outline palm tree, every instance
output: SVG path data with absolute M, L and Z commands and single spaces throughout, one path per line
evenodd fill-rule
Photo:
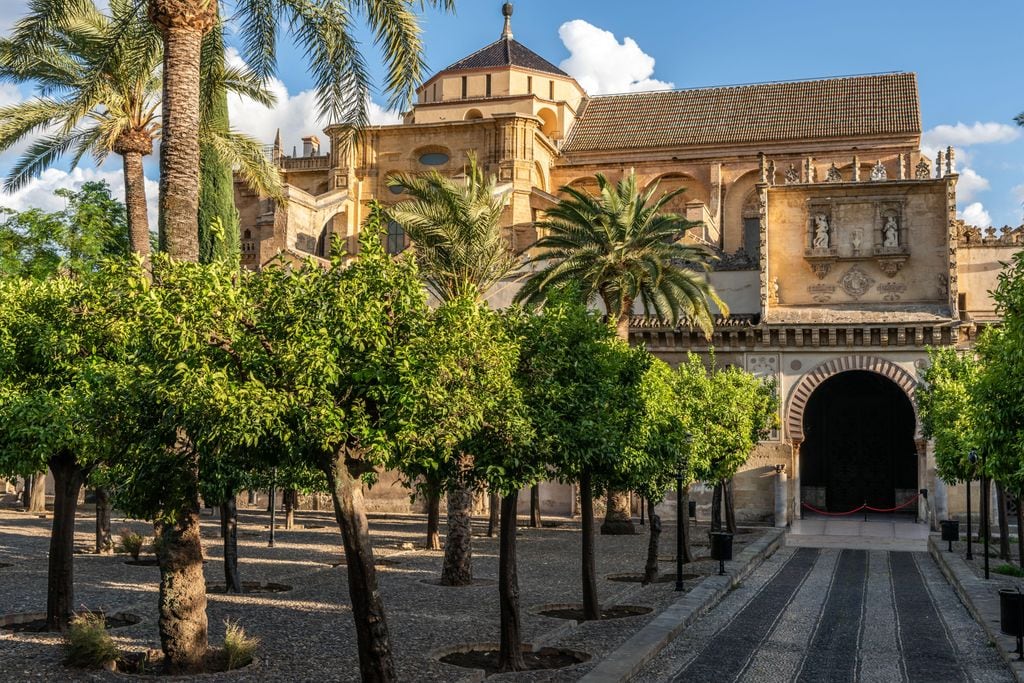
M 25 102 L 0 108 L 0 150 L 5 150 L 26 138 L 38 136 L 9 172 L 4 184 L 5 191 L 15 191 L 70 151 L 72 168 L 88 153 L 100 164 L 112 152 L 122 157 L 132 251 L 148 255 L 150 242 L 143 161 L 161 135 L 161 79 L 162 48 L 159 36 L 128 0 L 111 0 L 109 15 L 103 13 L 89 0 L 76 3 L 68 17 L 28 43 L 16 37 L 0 40 L 0 80 L 35 85 L 39 96 Z M 224 162 L 237 168 L 246 181 L 263 194 L 279 197 L 283 192 L 278 171 L 263 155 L 261 145 L 253 139 L 228 129 L 226 119 L 205 118 L 199 134 Z M 212 71 L 203 86 L 208 90 L 229 89 L 270 105 L 274 99 L 251 72 L 224 67 Z
M 435 171 L 424 174 L 395 174 L 387 180 L 390 187 L 401 189 L 408 199 L 392 206 L 388 211 L 389 217 L 403 227 L 412 240 L 415 257 L 428 288 L 440 301 L 469 297 L 479 303 L 492 287 L 511 273 L 516 266 L 516 259 L 507 240 L 503 236 L 500 222 L 505 203 L 505 194 L 496 190 L 496 177 L 485 177 L 474 154 L 469 154 L 464 180 L 448 178 Z M 472 581 L 472 542 L 471 523 L 473 491 L 466 486 L 449 486 L 447 498 L 449 520 L 441 579 L 443 585 L 470 585 Z M 439 492 L 436 487 L 427 495 L 430 512 L 438 505 Z M 471 466 L 472 455 L 462 455 L 462 468 Z
M 492 287 L 510 274 L 516 268 L 516 260 L 509 243 L 502 233 L 500 222 L 507 194 L 497 192 L 495 176 L 485 177 L 474 154 L 469 154 L 464 182 L 444 176 L 435 171 L 424 174 L 395 174 L 388 179 L 389 187 L 402 188 L 409 199 L 393 206 L 389 211 L 390 218 L 400 224 L 412 240 L 419 269 L 432 293 L 440 300 L 449 301 L 468 296 L 480 301 Z
M 614 185 L 603 174 L 596 175 L 599 192 L 596 196 L 570 186 L 559 190 L 567 196 L 536 225 L 547 233 L 535 243 L 536 255 L 527 262 L 545 264 L 526 283 L 515 299 L 531 305 L 540 305 L 552 291 L 578 286 L 587 302 L 601 301 L 620 338 L 628 342 L 629 320 L 636 302 L 640 301 L 646 313 L 653 312 L 675 325 L 686 318 L 709 336 L 713 327 L 712 302 L 725 315 L 728 309 L 699 271 L 706 271 L 713 256 L 700 246 L 684 243 L 685 231 L 699 225 L 664 209 L 683 189 L 657 194 L 657 183 L 640 193 L 635 172 L 631 172 Z M 627 494 L 609 490 L 606 518 L 601 530 L 603 534 L 634 533 Z

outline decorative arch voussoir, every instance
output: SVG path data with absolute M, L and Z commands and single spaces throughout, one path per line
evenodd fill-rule
M 815 389 L 827 379 L 843 372 L 858 370 L 874 372 L 892 381 L 904 391 L 910 400 L 916 415 L 916 405 L 913 400 L 917 382 L 913 375 L 889 360 L 875 356 L 855 355 L 828 360 L 820 364 L 801 378 L 790 392 L 786 416 L 786 425 L 788 437 L 795 440 L 803 440 L 803 419 L 807 404 Z

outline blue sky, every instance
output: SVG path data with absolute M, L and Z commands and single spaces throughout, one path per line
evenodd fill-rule
M 799 0 L 777 3 L 737 0 L 721 2 L 566 0 L 518 0 L 512 25 L 516 38 L 556 64 L 563 66 L 594 93 L 665 87 L 680 88 L 904 70 L 918 73 L 925 148 L 956 146 L 961 174 L 960 207 L 971 222 L 1018 225 L 1024 220 L 1024 131 L 1013 124 L 1013 117 L 1024 110 L 1024 61 L 1020 54 L 1020 33 L 1024 25 L 1024 1 L 984 0 L 971 4 L 941 0 L 862 0 L 853 4 Z M 300 137 L 321 127 L 315 119 L 304 56 L 284 39 L 276 88 L 280 104 L 272 113 L 239 101 L 233 107 L 239 127 L 268 140 L 276 127 L 282 127 L 286 146 L 297 144 Z M 423 17 L 426 58 L 431 71 L 440 69 L 497 38 L 502 27 L 499 0 L 458 0 L 455 16 L 429 10 Z M 74 175 L 63 179 L 56 174 L 36 190 L 17 198 L 0 196 L 0 204 L 39 203 L 52 186 L 76 182 Z M 379 84 L 383 71 L 371 35 L 363 33 L 368 59 Z M 115 160 L 96 171 L 87 168 L 83 174 L 119 175 Z M 395 119 L 376 106 L 373 118 L 384 123 Z M 0 102 L 24 95 L 0 91 Z M 10 163 L 9 155 L 1 155 L 0 172 Z M 6 12 L 7 21 L 18 12 Z

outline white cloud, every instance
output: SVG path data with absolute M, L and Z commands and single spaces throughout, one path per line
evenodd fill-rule
M 991 226 L 992 222 L 990 215 L 981 202 L 974 202 L 965 207 L 958 215 L 963 220 L 968 224 L 983 228 Z
M 0 206 L 20 211 L 32 208 L 38 208 L 48 211 L 58 211 L 66 208 L 66 200 L 54 194 L 55 190 L 63 188 L 78 190 L 86 182 L 104 180 L 110 185 L 113 196 L 124 202 L 124 186 L 123 173 L 120 169 L 106 171 L 89 168 L 76 168 L 70 172 L 50 167 L 38 177 L 32 179 L 24 188 L 9 194 L 0 192 Z M 150 228 L 155 232 L 157 224 L 158 183 L 147 178 L 145 182 L 147 197 Z M 112 157 L 112 162 L 120 160 Z
M 276 104 L 268 108 L 241 96 L 229 95 L 229 116 L 233 127 L 252 136 L 266 144 L 272 143 L 277 130 L 281 130 L 284 153 L 290 154 L 293 146 L 301 152 L 301 138 L 312 134 L 321 137 L 324 124 L 317 115 L 316 91 L 307 90 L 291 95 L 281 79 L 273 78 L 268 83 L 268 88 L 276 98 Z M 370 122 L 375 125 L 387 125 L 401 123 L 401 115 L 387 110 L 370 100 L 368 104 Z M 227 61 L 234 66 L 244 66 L 244 62 L 236 49 L 228 47 L 227 52 Z M 326 151 L 328 141 L 321 139 L 322 150 Z
M 988 190 L 990 186 L 989 180 L 970 168 L 965 167 L 959 171 L 959 179 L 957 185 L 957 198 L 959 202 L 969 202 L 976 197 L 978 193 Z
M 922 134 L 922 149 L 928 151 L 932 157 L 940 149 L 944 149 L 948 146 L 958 147 L 967 147 L 980 144 L 1003 144 L 1011 142 L 1020 137 L 1020 132 L 1018 128 L 1007 124 L 995 122 L 976 122 L 970 126 L 959 121 L 956 125 L 943 124 L 935 127 Z
M 1024 202 L 1024 184 L 1020 184 L 1012 188 L 1012 192 L 1015 199 L 1019 202 Z
M 671 89 L 674 83 L 652 79 L 655 67 L 655 59 L 644 52 L 632 38 L 625 37 L 621 44 L 612 32 L 598 28 L 580 18 L 564 23 L 559 29 L 559 36 L 570 53 L 570 57 L 560 63 L 560 67 L 575 78 L 590 95 Z

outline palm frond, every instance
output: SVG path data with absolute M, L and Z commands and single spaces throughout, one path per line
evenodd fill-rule
M 262 144 L 254 138 L 240 132 L 204 130 L 201 134 L 201 143 L 210 145 L 223 162 L 230 165 L 251 189 L 276 201 L 284 201 L 284 190 L 279 168 L 264 154 Z

